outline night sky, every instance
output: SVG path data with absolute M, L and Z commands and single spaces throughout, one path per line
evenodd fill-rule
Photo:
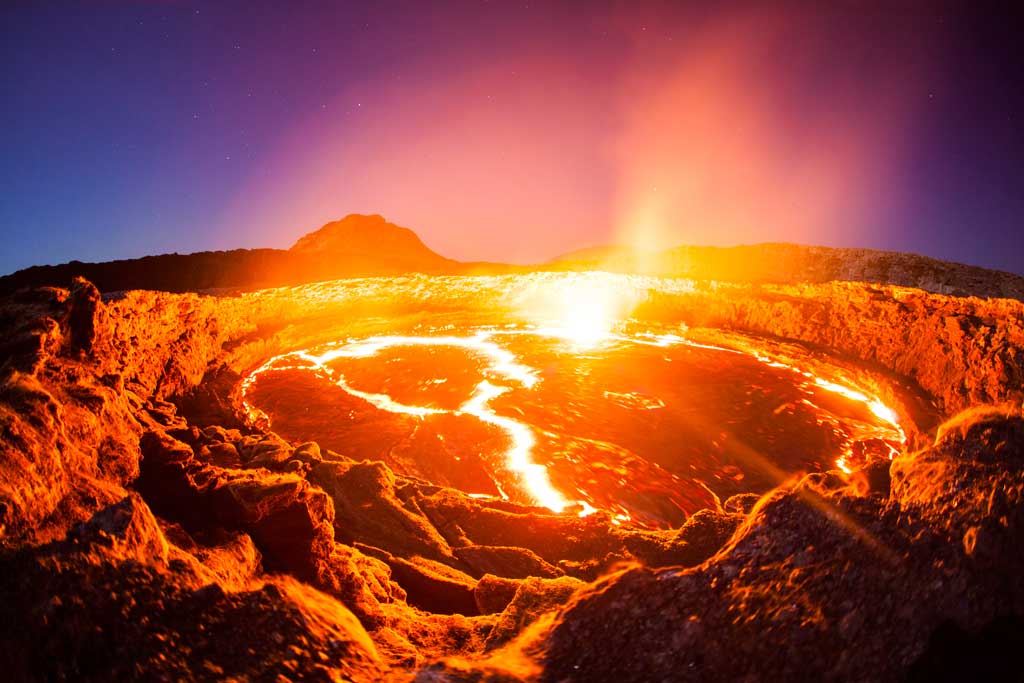
M 730 9 L 708 9 L 715 3 L 281 2 L 4 2 L 0 11 L 2 82 L 0 173 L 1 274 L 34 264 L 243 247 L 287 247 L 303 234 L 349 213 L 377 213 L 414 230 L 436 251 L 463 260 L 538 262 L 575 248 L 613 242 L 655 246 L 781 241 L 894 249 L 1024 273 L 1024 156 L 1021 24 L 1009 16 L 982 15 L 969 4 L 926 2 L 728 3 Z

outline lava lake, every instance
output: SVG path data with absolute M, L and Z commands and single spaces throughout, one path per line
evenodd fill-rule
M 249 414 L 291 442 L 314 440 L 329 449 L 381 460 L 398 473 L 467 492 L 562 510 L 575 507 L 582 516 L 601 509 L 618 522 L 652 528 L 675 528 L 690 515 L 738 493 L 762 493 L 794 474 L 834 468 L 855 457 L 860 465 L 893 455 L 905 438 L 894 417 L 875 414 L 862 392 L 824 381 L 811 372 L 751 352 L 690 342 L 683 336 L 632 330 L 629 334 L 615 333 L 583 345 L 551 328 L 438 329 L 414 336 L 379 336 L 332 343 L 277 356 L 246 378 L 242 398 Z M 815 373 L 827 371 L 817 362 Z

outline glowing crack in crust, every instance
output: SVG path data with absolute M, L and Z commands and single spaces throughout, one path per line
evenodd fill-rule
M 802 385 L 808 393 L 812 385 L 863 405 L 877 418 L 889 427 L 880 436 L 904 443 L 906 439 L 895 411 L 867 392 L 819 377 L 812 373 L 763 354 L 694 342 L 675 334 L 640 333 L 630 336 L 606 330 L 595 336 L 592 332 L 596 328 L 587 322 L 584 335 L 559 327 L 483 330 L 469 336 L 376 336 L 320 348 L 319 352 L 300 350 L 273 357 L 248 375 L 241 383 L 241 402 L 250 422 L 266 428 L 270 427 L 269 417 L 246 399 L 248 392 L 260 375 L 269 371 L 298 370 L 311 371 L 326 378 L 351 395 L 359 398 L 386 412 L 422 418 L 430 415 L 449 414 L 470 415 L 505 432 L 510 444 L 503 456 L 506 468 L 517 475 L 529 499 L 555 512 L 561 512 L 572 506 L 582 517 L 597 510 L 585 501 L 571 501 L 552 486 L 546 467 L 533 461 L 532 456 L 536 441 L 531 426 L 514 418 L 497 414 L 490 405 L 493 399 L 517 386 L 527 389 L 535 387 L 540 380 L 538 371 L 520 362 L 516 355 L 495 342 L 494 337 L 506 335 L 533 335 L 563 340 L 571 350 L 615 342 L 661 347 L 683 346 L 749 355 L 773 367 L 787 369 L 804 377 Z M 384 394 L 358 390 L 328 366 L 331 361 L 341 358 L 371 358 L 385 349 L 410 346 L 440 346 L 460 348 L 486 362 L 484 373 L 487 378 L 477 383 L 471 396 L 455 410 L 401 403 Z M 836 460 L 837 467 L 848 473 L 852 470 L 848 463 L 852 446 Z M 658 400 L 644 405 L 648 409 L 664 407 Z M 628 521 L 628 516 L 619 515 L 616 521 Z M 623 400 L 623 396 L 615 395 L 609 398 Z M 897 452 L 890 446 L 890 457 Z
M 685 346 L 750 356 L 770 366 L 794 372 L 810 406 L 815 389 L 833 393 L 862 405 L 880 422 L 866 427 L 868 436 L 880 438 L 894 456 L 893 442 L 907 442 L 896 412 L 874 396 L 843 378 L 842 383 L 821 377 L 795 365 L 754 350 L 698 343 L 677 334 L 658 334 L 646 331 L 628 335 L 622 333 L 622 324 L 653 291 L 668 294 L 693 291 L 693 281 L 617 275 L 600 272 L 579 273 L 539 273 L 528 276 L 484 276 L 472 277 L 418 276 L 360 279 L 302 288 L 302 296 L 325 301 L 352 300 L 366 296 L 393 301 L 426 302 L 439 290 L 453 302 L 469 303 L 483 297 L 493 300 L 496 309 L 514 311 L 513 319 L 530 322 L 526 327 L 488 328 L 471 335 L 375 336 L 296 351 L 271 358 L 244 378 L 240 386 L 240 400 L 250 422 L 269 429 L 270 417 L 246 398 L 259 375 L 269 371 L 298 370 L 313 372 L 381 410 L 421 418 L 442 414 L 468 414 L 505 432 L 510 444 L 503 458 L 508 470 L 517 474 L 527 498 L 558 512 L 575 505 L 582 516 L 596 510 L 585 501 L 570 501 L 551 485 L 546 467 L 533 461 L 536 438 L 530 424 L 495 412 L 490 403 L 495 397 L 515 389 L 532 389 L 540 380 L 540 374 L 494 340 L 500 335 L 536 335 L 561 340 L 569 352 L 585 353 L 606 344 L 625 343 L 655 347 Z M 406 346 L 454 346 L 485 360 L 484 380 L 476 384 L 470 397 L 454 410 L 404 404 L 385 394 L 360 391 L 328 366 L 336 358 L 369 358 L 388 348 Z M 604 398 L 629 406 L 655 410 L 665 406 L 659 399 L 611 392 Z M 844 452 L 835 460 L 837 467 L 848 473 L 852 470 L 854 439 L 848 439 Z M 619 521 L 628 521 L 628 516 L 618 515 Z
M 887 424 L 898 443 L 905 444 L 907 440 L 907 435 L 901 426 L 898 413 L 879 399 L 862 390 L 834 382 L 792 365 L 759 353 L 753 353 L 756 359 L 770 366 L 789 370 L 808 379 L 801 385 L 805 388 L 810 384 L 829 392 L 840 395 L 851 401 L 864 405 L 876 418 Z M 847 475 L 854 471 L 850 464 L 852 453 L 852 446 L 848 446 L 835 462 L 836 466 Z M 889 460 L 898 455 L 898 451 L 889 444 Z
M 369 358 L 388 348 L 407 346 L 443 346 L 461 348 L 481 357 L 488 362 L 484 372 L 493 378 L 531 388 L 539 381 L 536 371 L 518 362 L 515 355 L 490 340 L 491 332 L 482 332 L 469 337 L 443 336 L 412 337 L 408 336 L 377 336 L 328 349 L 318 354 L 305 349 L 272 358 L 250 374 L 242 383 L 243 404 L 250 420 L 269 427 L 269 417 L 246 400 L 246 394 L 258 376 L 264 372 L 288 369 L 312 370 L 328 378 L 345 391 L 368 402 L 383 411 L 420 417 L 439 414 L 462 414 L 471 415 L 502 430 L 508 435 L 511 444 L 505 454 L 506 467 L 520 476 L 530 497 L 539 504 L 556 512 L 562 512 L 570 503 L 551 484 L 545 466 L 533 462 L 530 457 L 536 440 L 529 426 L 514 419 L 496 414 L 490 407 L 491 400 L 507 391 L 508 387 L 496 385 L 485 379 L 477 384 L 471 397 L 455 410 L 409 405 L 395 401 L 388 395 L 360 391 L 349 385 L 344 376 L 337 376 L 327 365 L 338 358 Z M 306 365 L 282 365 L 281 362 L 290 359 L 305 361 Z M 593 511 L 592 507 L 581 504 L 583 511 Z

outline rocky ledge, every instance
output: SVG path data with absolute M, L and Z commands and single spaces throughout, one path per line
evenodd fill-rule
M 105 303 L 91 284 L 79 279 L 70 288 L 23 291 L 0 302 L 0 662 L 9 680 L 223 679 L 365 681 L 929 680 L 963 671 L 979 677 L 1008 664 L 1018 670 L 1024 608 L 1024 392 L 1024 304 L 1017 301 L 956 298 L 898 287 L 845 283 L 792 286 L 703 283 L 649 300 L 643 315 L 687 322 L 695 335 L 755 334 L 770 342 L 820 348 L 859 367 L 884 392 L 910 386 L 931 405 L 898 404 L 915 446 L 886 465 L 852 473 L 812 473 L 761 496 L 738 496 L 693 516 L 678 530 L 652 532 L 622 528 L 600 514 L 582 518 L 463 495 L 309 443 L 291 444 L 239 422 L 229 398 L 239 373 L 279 350 L 324 336 L 331 320 L 360 316 L 367 302 L 330 294 L 330 284 L 223 298 L 138 292 Z M 404 279 L 405 307 L 465 308 L 466 300 L 417 299 L 416 279 Z

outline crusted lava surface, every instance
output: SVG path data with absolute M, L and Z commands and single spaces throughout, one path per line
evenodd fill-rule
M 502 297 L 512 277 L 448 277 L 441 297 L 426 276 L 326 283 L 223 297 L 134 291 L 105 302 L 89 282 L 18 292 L 0 302 L 0 662 L 8 680 L 640 681 L 668 680 L 929 680 L 953 672 L 993 672 L 1018 661 L 1024 613 L 1024 304 L 1016 300 L 951 297 L 908 288 L 854 283 L 767 285 L 696 282 L 652 292 L 636 315 L 688 325 L 695 339 L 757 338 L 781 353 L 796 346 L 843 360 L 898 408 L 909 438 L 904 453 L 854 472 L 825 471 L 787 480 L 763 495 L 740 494 L 690 516 L 678 529 L 648 530 L 622 525 L 601 512 L 584 517 L 465 494 L 311 442 L 291 443 L 240 418 L 235 391 L 242 374 L 275 354 L 379 327 L 413 324 L 424 310 L 443 317 L 474 309 L 503 321 Z

